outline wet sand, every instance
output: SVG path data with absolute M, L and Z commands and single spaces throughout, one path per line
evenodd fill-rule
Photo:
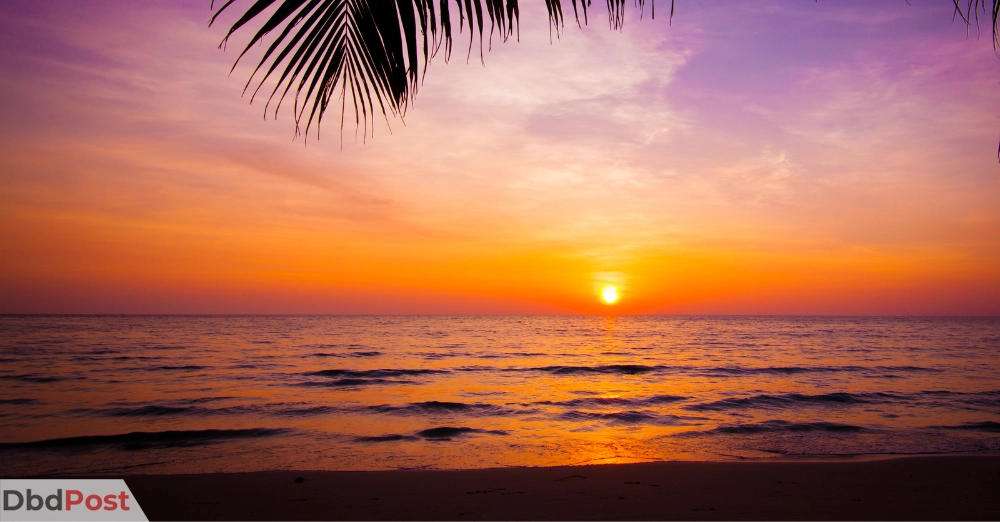
M 658 519 L 713 520 L 767 519 L 842 520 L 1000 520 L 1000 456 L 930 456 L 871 460 L 701 462 L 673 462 L 542 468 L 514 468 L 451 471 L 309 472 L 271 472 L 220 474 L 126 476 L 126 481 L 150 520 L 409 520 Z

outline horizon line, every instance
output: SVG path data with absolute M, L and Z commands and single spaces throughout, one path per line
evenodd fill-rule
M 15 313 L 0 313 L 0 317 L 383 317 L 387 316 L 400 317 L 616 317 L 712 317 L 716 318 L 735 317 L 759 317 L 782 318 L 786 317 L 807 318 L 815 317 L 832 318 L 908 318 L 917 319 L 921 318 L 980 319 L 1000 319 L 1000 315 L 907 315 L 903 314 L 889 315 L 865 314 L 699 314 L 695 313 L 687 314 L 680 313 L 668 314 L 643 313 L 621 314 L 553 313 L 544 314 L 534 313 L 379 313 Z

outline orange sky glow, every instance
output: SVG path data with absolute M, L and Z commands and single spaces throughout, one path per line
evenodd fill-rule
M 520 42 L 493 45 L 484 62 L 464 60 L 464 32 L 450 62 L 435 59 L 406 118 L 382 123 L 363 141 L 349 124 L 342 138 L 332 115 L 319 136 L 294 139 L 290 112 L 262 120 L 263 104 L 239 96 L 251 68 L 243 65 L 227 76 L 236 52 L 216 50 L 224 28 L 207 28 L 208 1 L 11 3 L 0 6 L 0 109 L 0 313 L 566 313 L 1000 315 L 1000 168 L 996 156 L 1000 119 L 1000 62 L 988 37 L 967 39 L 965 26 L 951 21 L 950 1 L 885 3 L 773 1 L 710 4 L 680 0 L 673 24 L 631 16 L 620 34 L 596 22 L 581 30 L 572 25 L 550 45 L 542 4 L 522 6 Z M 617 285 L 621 299 L 611 307 L 600 300 L 602 286 Z

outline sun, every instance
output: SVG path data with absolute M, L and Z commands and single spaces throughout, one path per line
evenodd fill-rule
M 606 285 L 601 288 L 601 297 L 603 301 L 607 304 L 614 304 L 619 298 L 619 291 L 617 287 L 613 285 Z

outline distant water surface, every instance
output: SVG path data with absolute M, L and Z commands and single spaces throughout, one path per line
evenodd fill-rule
M 5 476 L 53 473 L 165 473 L 299 469 L 358 470 L 558 465 L 666 460 L 725 460 L 782 456 L 982 452 L 1000 451 L 1000 318 L 459 316 L 1 316 L 0 321 L 0 468 Z

